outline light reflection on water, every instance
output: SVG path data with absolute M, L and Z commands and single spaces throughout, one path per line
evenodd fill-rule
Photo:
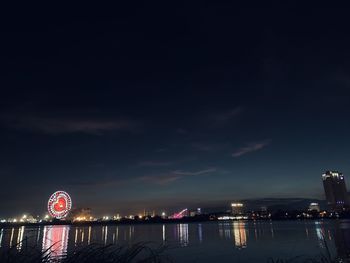
M 186 247 L 188 245 L 189 241 L 188 228 L 188 224 L 178 224 L 178 232 L 179 242 L 182 247 Z
M 64 256 L 67 252 L 68 246 L 68 240 L 69 236 L 70 226 L 66 226 L 65 225 L 61 226 L 44 226 L 43 232 L 42 245 L 42 251 L 45 252 L 51 252 L 53 256 L 58 257 Z
M 11 231 L 10 246 L 11 248 L 13 245 L 13 240 L 14 232 L 14 228 L 12 228 Z
M 16 246 L 17 250 L 21 251 L 23 243 L 22 240 L 23 242 L 24 229 L 26 228 L 23 226 L 19 228 L 17 238 L 17 243 L 16 243 L 17 245 Z
M 0 234 L 0 249 L 2 246 L 2 244 L 3 232 L 5 230 L 1 229 Z
M 56 256 L 61 256 L 77 247 L 81 247 L 93 243 L 126 245 L 142 241 L 149 241 L 159 244 L 163 244 L 173 248 L 169 252 L 176 262 L 190 262 L 194 261 L 211 262 L 218 258 L 225 262 L 229 262 L 238 256 L 241 262 L 248 262 L 254 260 L 262 261 L 270 257 L 289 258 L 300 255 L 308 255 L 312 256 L 326 254 L 326 246 L 330 249 L 333 256 L 341 258 L 346 261 L 350 259 L 350 221 L 303 221 L 265 222 L 261 221 L 253 222 L 236 221 L 232 222 L 220 222 L 169 224 L 130 225 L 78 226 L 67 226 L 13 227 L 0 229 L 0 251 L 12 247 L 20 251 L 27 247 L 39 246 L 43 251 L 52 250 Z
M 247 246 L 247 236 L 246 232 L 245 223 L 243 222 L 239 222 L 235 221 L 232 225 L 233 229 L 235 246 L 236 247 L 239 249 L 246 248 Z
M 324 229 L 322 223 L 323 222 L 320 222 L 316 221 L 315 224 L 315 228 L 318 240 L 318 243 L 321 248 L 324 248 L 325 238 Z
M 198 238 L 200 243 L 202 243 L 203 239 L 202 229 L 202 225 L 200 222 L 198 225 Z

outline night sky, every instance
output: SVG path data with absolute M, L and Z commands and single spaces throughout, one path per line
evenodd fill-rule
M 187 207 L 226 205 L 230 200 L 265 198 L 323 198 L 321 175 L 327 169 L 341 170 L 345 175 L 346 180 L 350 182 L 350 10 L 343 7 L 336 9 L 302 5 L 290 5 L 238 6 L 234 4 L 176 2 L 172 4 L 133 3 L 129 5 L 97 7 L 73 7 L 69 10 L 23 10 L 1 17 L 0 124 L 0 217 L 27 213 L 45 213 L 48 196 L 56 190 L 66 190 L 71 194 L 74 207 L 91 207 L 96 214 L 109 213 L 138 213 L 143 210 L 170 211 Z

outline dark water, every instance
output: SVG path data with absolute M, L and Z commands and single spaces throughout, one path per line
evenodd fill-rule
M 288 259 L 296 256 L 313 257 L 323 254 L 327 254 L 327 245 L 333 257 L 349 260 L 350 246 L 350 221 L 286 221 L 276 222 L 219 222 L 175 224 L 129 225 L 83 226 L 85 227 L 65 226 L 17 227 L 0 229 L 0 249 L 6 249 L 14 245 L 19 251 L 25 246 L 38 245 L 44 250 L 53 245 L 55 252 L 59 255 L 78 247 L 93 243 L 110 244 L 130 244 L 140 241 L 152 241 L 158 244 L 165 244 L 171 247 L 167 253 L 176 262 L 214 262 L 218 260 L 222 262 L 266 262 L 270 257 Z M 19 242 L 27 236 L 27 242 Z

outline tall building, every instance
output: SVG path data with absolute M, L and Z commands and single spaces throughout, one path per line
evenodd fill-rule
M 243 203 L 231 203 L 231 211 L 232 215 L 242 215 L 244 212 L 244 207 Z
M 316 212 L 320 212 L 320 207 L 318 203 L 314 202 L 313 202 L 311 203 L 310 204 L 308 210 L 308 211 L 313 212 L 313 211 Z
M 323 184 L 325 192 L 326 198 L 327 203 L 330 209 L 335 212 L 335 211 L 339 212 L 349 208 L 348 194 L 347 191 L 345 181 L 343 174 L 337 171 L 326 171 L 322 176 Z

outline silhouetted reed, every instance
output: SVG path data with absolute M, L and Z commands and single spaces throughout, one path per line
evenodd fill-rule
M 171 262 L 170 258 L 165 255 L 166 246 L 160 246 L 156 247 L 150 243 L 139 242 L 129 246 L 107 245 L 93 244 L 70 251 L 64 255 L 57 256 L 52 249 L 53 246 L 43 251 L 36 247 L 23 247 L 20 251 L 16 249 L 16 245 L 5 251 L 0 251 L 0 263 L 54 263 L 58 262 L 65 263 L 91 263 L 95 262 L 108 263 L 156 263 Z

